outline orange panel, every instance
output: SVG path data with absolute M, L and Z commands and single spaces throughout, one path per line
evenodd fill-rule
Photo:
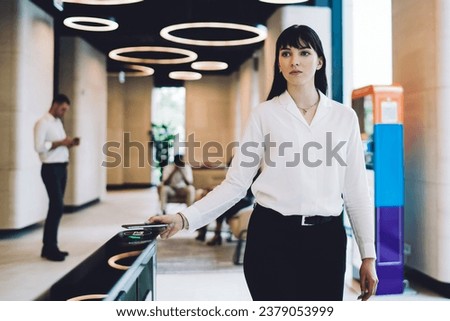
M 403 88 L 399 85 L 393 84 L 395 85 L 369 85 L 352 91 L 352 100 L 364 97 L 370 95 L 373 97 L 373 114 L 374 124 L 388 123 L 391 124 L 403 124 L 404 117 L 403 114 Z

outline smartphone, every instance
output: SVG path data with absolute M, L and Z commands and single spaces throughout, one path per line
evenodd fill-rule
M 167 228 L 168 224 L 157 224 L 143 223 L 140 223 L 136 224 L 126 224 L 122 225 L 123 228 L 130 229 L 152 229 L 161 230 L 161 231 Z

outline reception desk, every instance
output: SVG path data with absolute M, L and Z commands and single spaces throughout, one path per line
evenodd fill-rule
M 91 255 L 53 285 L 44 293 L 35 300 L 43 301 L 63 301 L 67 300 L 84 301 L 146 301 L 155 299 L 156 257 L 157 240 L 155 236 L 143 241 L 137 238 L 125 238 L 122 231 L 112 238 Z

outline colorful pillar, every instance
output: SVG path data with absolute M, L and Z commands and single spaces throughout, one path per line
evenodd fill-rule
M 403 248 L 404 236 L 403 232 L 404 194 L 403 102 L 403 88 L 397 85 L 383 86 L 370 85 L 353 91 L 352 96 L 353 107 L 358 115 L 361 130 L 361 134 L 365 147 L 366 165 L 367 171 L 373 171 L 369 177 L 374 177 L 374 195 L 377 262 L 376 266 L 379 279 L 377 294 L 394 294 L 403 293 L 403 267 L 404 261 Z

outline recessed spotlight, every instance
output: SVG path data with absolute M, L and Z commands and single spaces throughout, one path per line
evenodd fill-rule
M 114 60 L 131 63 L 158 64 L 177 64 L 188 63 L 196 60 L 198 56 L 195 52 L 188 50 L 177 48 L 168 47 L 146 46 L 138 46 L 136 47 L 127 47 L 115 49 L 109 53 L 109 57 Z M 125 56 L 123 54 L 134 52 L 159 52 L 175 54 L 186 56 L 181 58 L 156 59 L 146 58 L 140 58 Z
M 203 46 L 234 46 L 252 44 L 265 40 L 267 36 L 267 28 L 263 26 L 256 27 L 247 25 L 231 23 L 213 22 L 194 22 L 192 23 L 185 23 L 173 25 L 164 28 L 160 31 L 160 35 L 167 40 L 183 44 Z M 175 36 L 170 33 L 179 30 L 192 29 L 194 28 L 209 28 L 230 29 L 250 32 L 256 34 L 256 36 L 244 39 L 228 40 L 198 40 Z
M 309 0 L 258 0 L 261 2 L 277 4 L 290 4 L 306 2 Z
M 63 0 L 63 2 L 79 4 L 92 5 L 115 5 L 130 4 L 145 1 L 143 0 Z
M 169 73 L 169 78 L 177 80 L 198 80 L 202 78 L 202 76 L 200 73 L 188 71 L 174 71 Z
M 118 28 L 118 23 L 114 21 L 107 19 L 92 17 L 77 16 L 73 17 L 69 17 L 64 20 L 64 25 L 70 28 L 86 31 L 92 31 L 101 32 L 112 31 Z M 95 24 L 97 25 L 89 25 L 84 23 Z
M 224 62 L 218 61 L 196 61 L 191 64 L 191 67 L 196 70 L 211 71 L 224 70 L 228 68 L 228 64 Z

